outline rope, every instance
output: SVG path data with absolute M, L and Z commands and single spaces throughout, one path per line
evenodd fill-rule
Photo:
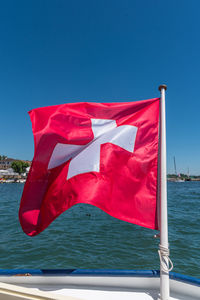
M 158 252 L 160 260 L 161 268 L 164 272 L 170 272 L 173 268 L 173 264 L 170 258 L 169 257 L 169 249 L 165 247 L 160 244 L 159 243 L 159 248 Z M 169 265 L 171 265 L 171 266 L 169 269 Z

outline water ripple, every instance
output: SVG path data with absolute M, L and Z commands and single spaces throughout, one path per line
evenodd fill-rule
M 18 219 L 18 209 L 23 188 L 23 184 L 0 184 L 0 194 L 1 208 L 0 206 L 1 247 L 0 264 L 2 268 L 106 268 L 129 269 L 154 269 L 159 268 L 159 260 L 157 252 L 159 240 L 153 239 L 154 231 L 121 221 L 113 218 L 97 208 L 89 205 L 76 205 L 63 214 L 52 223 L 46 230 L 36 237 L 31 238 L 26 236 L 21 230 Z M 199 217 L 200 213 L 200 182 L 175 183 L 171 182 L 168 185 L 169 241 L 170 241 L 171 257 L 175 266 L 173 271 L 193 276 L 200 277 L 200 261 L 199 257 L 200 235 Z

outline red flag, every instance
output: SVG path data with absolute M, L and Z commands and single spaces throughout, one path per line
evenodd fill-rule
M 33 162 L 25 185 L 20 205 L 19 216 L 21 225 L 25 233 L 31 236 L 36 235 L 42 231 L 57 217 L 72 206 L 79 203 L 85 203 L 97 206 L 112 216 L 122 220 L 153 229 L 157 229 L 157 214 L 156 209 L 157 187 L 158 139 L 159 117 L 159 98 L 129 103 L 73 103 L 35 109 L 29 112 L 32 123 L 34 138 L 35 150 Z

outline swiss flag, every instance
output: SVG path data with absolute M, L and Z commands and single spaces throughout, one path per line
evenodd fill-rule
M 35 109 L 29 112 L 32 123 L 34 138 L 35 150 L 33 162 L 24 188 L 19 211 L 20 223 L 25 233 L 31 236 L 36 235 L 42 231 L 57 217 L 72 206 L 79 203 L 85 203 L 97 206 L 112 216 L 125 221 L 153 229 L 157 229 L 157 214 L 156 210 L 157 194 L 158 141 L 159 123 L 159 98 L 129 103 L 73 103 Z

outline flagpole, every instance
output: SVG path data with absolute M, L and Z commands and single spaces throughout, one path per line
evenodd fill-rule
M 169 300 L 169 259 L 168 254 L 169 256 L 168 239 L 168 226 L 167 203 L 167 185 L 166 162 L 166 128 L 165 105 L 165 92 L 168 86 L 164 85 L 159 85 L 160 95 L 160 130 L 159 149 L 160 155 L 159 170 L 158 174 L 160 175 L 159 181 L 160 205 L 160 218 L 159 222 L 160 230 L 160 243 L 159 247 L 160 265 L 160 300 Z

